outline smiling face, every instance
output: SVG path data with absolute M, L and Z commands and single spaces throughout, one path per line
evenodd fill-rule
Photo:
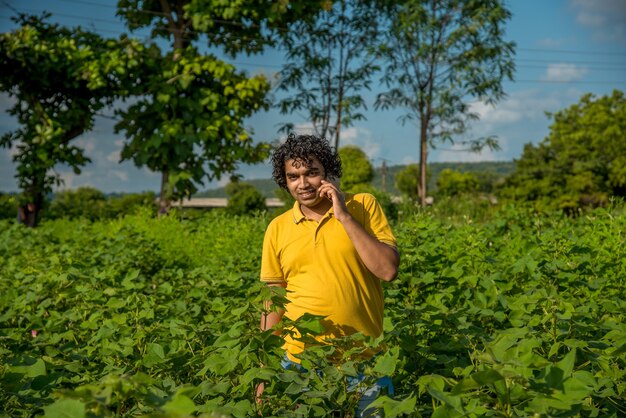
M 310 214 L 309 210 L 318 214 L 326 212 L 332 205 L 331 201 L 326 198 L 319 195 L 319 189 L 326 177 L 324 168 L 320 162 L 316 157 L 311 155 L 308 166 L 306 161 L 298 159 L 290 159 L 285 162 L 285 175 L 287 188 L 295 200 L 299 202 L 305 215 Z

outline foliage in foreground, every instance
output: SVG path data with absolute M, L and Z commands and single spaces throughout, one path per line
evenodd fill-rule
M 337 341 L 336 347 L 318 347 L 303 360 L 310 372 L 302 374 L 280 368 L 280 338 L 257 331 L 262 297 L 269 295 L 258 282 L 260 245 L 268 217 L 228 217 L 214 212 L 191 221 L 173 215 L 155 219 L 144 213 L 112 221 L 46 221 L 36 231 L 4 221 L 0 231 L 0 403 L 9 415 L 96 416 L 223 414 L 241 417 L 260 413 L 264 416 L 349 414 L 358 394 L 345 392 L 346 377 L 361 369 L 368 376 L 392 375 L 396 391 L 394 400 L 383 396 L 378 403 L 389 415 L 449 417 L 462 416 L 617 416 L 624 413 L 626 342 L 624 278 L 626 274 L 625 246 L 626 216 L 622 210 L 599 210 L 573 219 L 557 215 L 534 215 L 518 209 L 504 208 L 489 222 L 480 225 L 469 220 L 452 225 L 423 212 L 395 226 L 402 254 L 401 277 L 386 287 L 386 333 L 381 341 L 364 340 L 364 344 L 386 347 L 373 361 L 359 360 L 358 350 L 344 349 L 350 340 Z M 304 318 L 296 324 L 304 335 L 319 331 L 317 318 Z M 263 405 L 254 402 L 254 387 L 259 381 L 268 381 Z M 337 365 L 330 364 L 328 357 L 340 358 Z

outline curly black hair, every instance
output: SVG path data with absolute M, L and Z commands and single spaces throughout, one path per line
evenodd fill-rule
M 311 163 L 311 157 L 315 157 L 319 160 L 323 167 L 327 177 L 339 179 L 342 173 L 341 161 L 337 152 L 329 143 L 326 139 L 312 135 L 297 135 L 290 133 L 285 142 L 276 147 L 272 153 L 271 159 L 273 168 L 272 177 L 279 187 L 287 190 L 285 171 L 285 163 L 289 160 L 301 160 L 308 168 Z

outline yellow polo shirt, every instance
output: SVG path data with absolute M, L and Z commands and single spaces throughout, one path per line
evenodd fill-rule
M 365 266 L 340 222 L 335 219 L 332 207 L 319 222 L 305 218 L 297 201 L 292 209 L 272 220 L 265 233 L 262 255 L 261 280 L 267 283 L 286 283 L 288 303 L 285 308 L 285 316 L 294 321 L 306 312 L 327 317 L 323 322 L 326 331 L 317 340 L 348 335 L 359 331 L 370 336 L 379 336 L 383 329 L 383 294 L 380 281 Z M 372 194 L 346 195 L 346 205 L 349 212 L 369 233 L 380 241 L 396 247 L 396 240 L 381 208 Z M 296 355 L 304 350 L 304 344 L 287 336 L 284 347 L 290 360 L 298 362 Z

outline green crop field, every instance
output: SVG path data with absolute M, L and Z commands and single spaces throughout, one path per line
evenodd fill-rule
M 303 361 L 309 372 L 284 371 L 280 366 L 280 337 L 257 331 L 262 299 L 270 294 L 258 281 L 261 245 L 268 216 L 232 218 L 214 211 L 190 220 L 178 214 L 156 219 L 144 212 L 113 221 L 48 221 L 32 230 L 4 221 L 0 227 L 0 415 L 65 417 L 144 416 L 326 416 L 332 411 L 348 417 L 358 394 L 345 392 L 346 377 L 362 370 L 370 379 L 391 374 L 397 393 L 377 400 L 388 416 L 465 417 L 570 416 L 613 417 L 626 416 L 626 215 L 623 208 L 600 209 L 571 219 L 558 214 L 540 215 L 506 206 L 487 221 L 451 220 L 420 213 L 394 226 L 402 256 L 399 279 L 386 285 L 385 336 L 377 340 L 355 336 L 309 350 Z M 309 316 L 293 324 L 305 335 L 319 331 L 319 319 Z M 381 349 L 380 354 L 367 362 L 358 355 L 368 345 Z M 267 381 L 263 404 L 254 402 L 255 385 Z M 284 295 L 272 295 L 278 303 Z

